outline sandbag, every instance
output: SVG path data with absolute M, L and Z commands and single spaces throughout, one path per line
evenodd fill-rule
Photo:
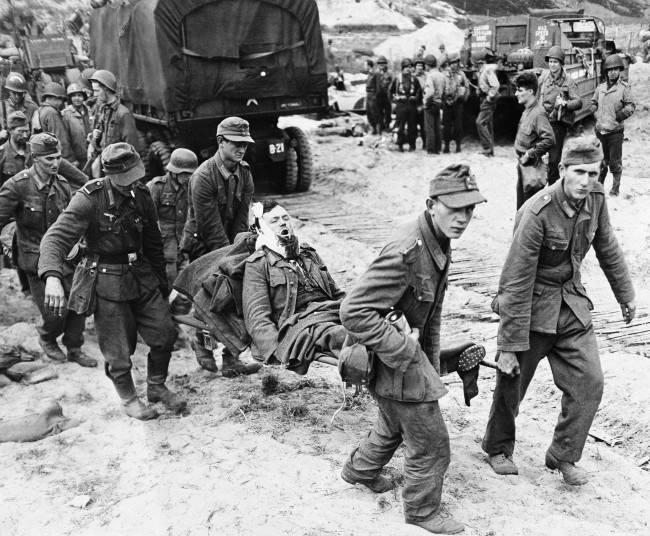
M 68 418 L 63 415 L 61 405 L 54 399 L 47 401 L 46 406 L 43 411 L 12 419 L 0 421 L 0 443 L 5 442 L 28 442 L 40 440 L 50 435 L 55 435 L 79 425 L 81 421 L 76 419 Z

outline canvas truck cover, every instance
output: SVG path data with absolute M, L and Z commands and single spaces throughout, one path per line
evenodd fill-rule
M 244 100 L 291 96 L 297 97 L 327 93 L 327 76 L 318 11 L 314 0 L 132 0 L 93 10 L 90 23 L 91 53 L 97 68 L 110 70 L 117 75 L 123 98 L 135 104 L 154 107 L 157 111 L 166 113 L 195 109 L 204 103 L 222 99 Z

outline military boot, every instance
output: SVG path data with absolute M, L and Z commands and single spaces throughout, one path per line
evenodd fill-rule
M 68 348 L 67 353 L 67 358 L 69 362 L 75 362 L 83 367 L 90 367 L 88 368 L 96 367 L 98 363 L 97 360 L 87 355 L 79 348 Z
M 461 151 L 461 143 L 460 141 L 456 141 L 456 153 L 460 153 Z
M 435 516 L 423 521 L 407 521 L 407 524 L 411 524 L 419 527 L 433 534 L 456 534 L 464 531 L 464 525 L 456 520 L 451 515 L 439 511 Z
M 589 479 L 588 473 L 583 469 L 578 467 L 572 462 L 560 461 L 551 453 L 547 451 L 545 459 L 545 465 L 552 470 L 558 470 L 562 473 L 564 481 L 571 486 L 580 486 L 588 483 Z
M 611 189 L 609 193 L 609 195 L 615 197 L 619 195 L 620 184 L 621 180 L 621 176 L 622 175 L 618 174 L 613 176 L 613 184 Z
M 227 378 L 231 378 L 242 375 L 248 375 L 256 373 L 261 369 L 262 365 L 261 363 L 245 363 L 239 360 L 239 356 L 235 356 L 225 347 L 222 354 L 223 365 L 222 366 L 222 375 Z
M 200 335 L 197 332 L 195 339 L 191 344 L 196 356 L 197 361 L 201 368 L 215 373 L 219 371 L 214 358 L 212 350 L 208 350 L 203 346 L 203 342 Z
M 182 413 L 186 408 L 188 403 L 166 387 L 165 383 L 168 373 L 169 358 L 166 352 L 162 352 L 154 358 L 152 356 L 153 349 L 148 355 L 147 372 L 147 398 L 150 403 L 162 402 L 165 407 L 175 413 Z
M 51 360 L 59 362 L 66 362 L 66 357 L 56 341 L 49 341 L 45 340 L 41 337 L 39 337 L 39 343 L 43 351 L 47 357 Z
M 353 485 L 359 484 L 364 486 L 373 492 L 379 494 L 389 491 L 395 488 L 395 483 L 382 475 L 377 476 L 375 479 L 368 481 L 363 481 L 356 478 L 355 477 L 346 463 L 343 468 L 340 477 L 346 482 Z
M 156 410 L 143 404 L 138 398 L 130 371 L 129 373 L 112 380 L 122 403 L 125 413 L 130 417 L 140 420 L 148 420 L 155 419 L 159 416 Z
M 447 154 L 450 153 L 450 142 L 446 141 L 445 140 L 444 145 L 443 153 Z

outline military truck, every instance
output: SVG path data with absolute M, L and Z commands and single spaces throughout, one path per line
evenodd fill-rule
M 177 147 L 190 148 L 205 160 L 216 151 L 216 126 L 225 117 L 235 115 L 248 119 L 255 142 L 248 150 L 246 159 L 253 167 L 254 177 L 271 179 L 283 192 L 306 191 L 315 176 L 308 138 L 298 127 L 278 128 L 279 116 L 325 112 L 327 108 L 327 71 L 318 11 L 315 0 L 133 0 L 116 3 L 95 0 L 90 19 L 90 54 L 97 68 L 111 70 L 118 78 L 121 97 L 132 110 L 144 142 L 150 149 L 146 157 L 151 175 L 160 174 L 171 150 Z
M 576 82 L 584 106 L 575 115 L 575 123 L 579 122 L 589 115 L 589 102 L 601 78 L 601 63 L 608 52 L 605 40 L 605 24 L 600 18 L 585 15 L 580 11 L 541 10 L 531 10 L 531 14 L 497 18 L 472 27 L 466 44 L 467 64 L 466 74 L 473 83 L 477 83 L 478 65 L 486 47 L 492 49 L 499 59 L 497 74 L 501 84 L 497 114 L 511 118 L 519 116 L 511 113 L 515 105 L 514 79 L 521 70 L 533 69 L 539 72 L 546 67 L 545 57 L 551 46 L 559 45 L 565 52 L 565 70 Z

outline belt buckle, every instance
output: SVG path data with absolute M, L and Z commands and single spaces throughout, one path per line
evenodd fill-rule
M 128 264 L 131 265 L 136 262 L 138 258 L 137 253 L 133 252 L 132 253 L 128 253 Z

